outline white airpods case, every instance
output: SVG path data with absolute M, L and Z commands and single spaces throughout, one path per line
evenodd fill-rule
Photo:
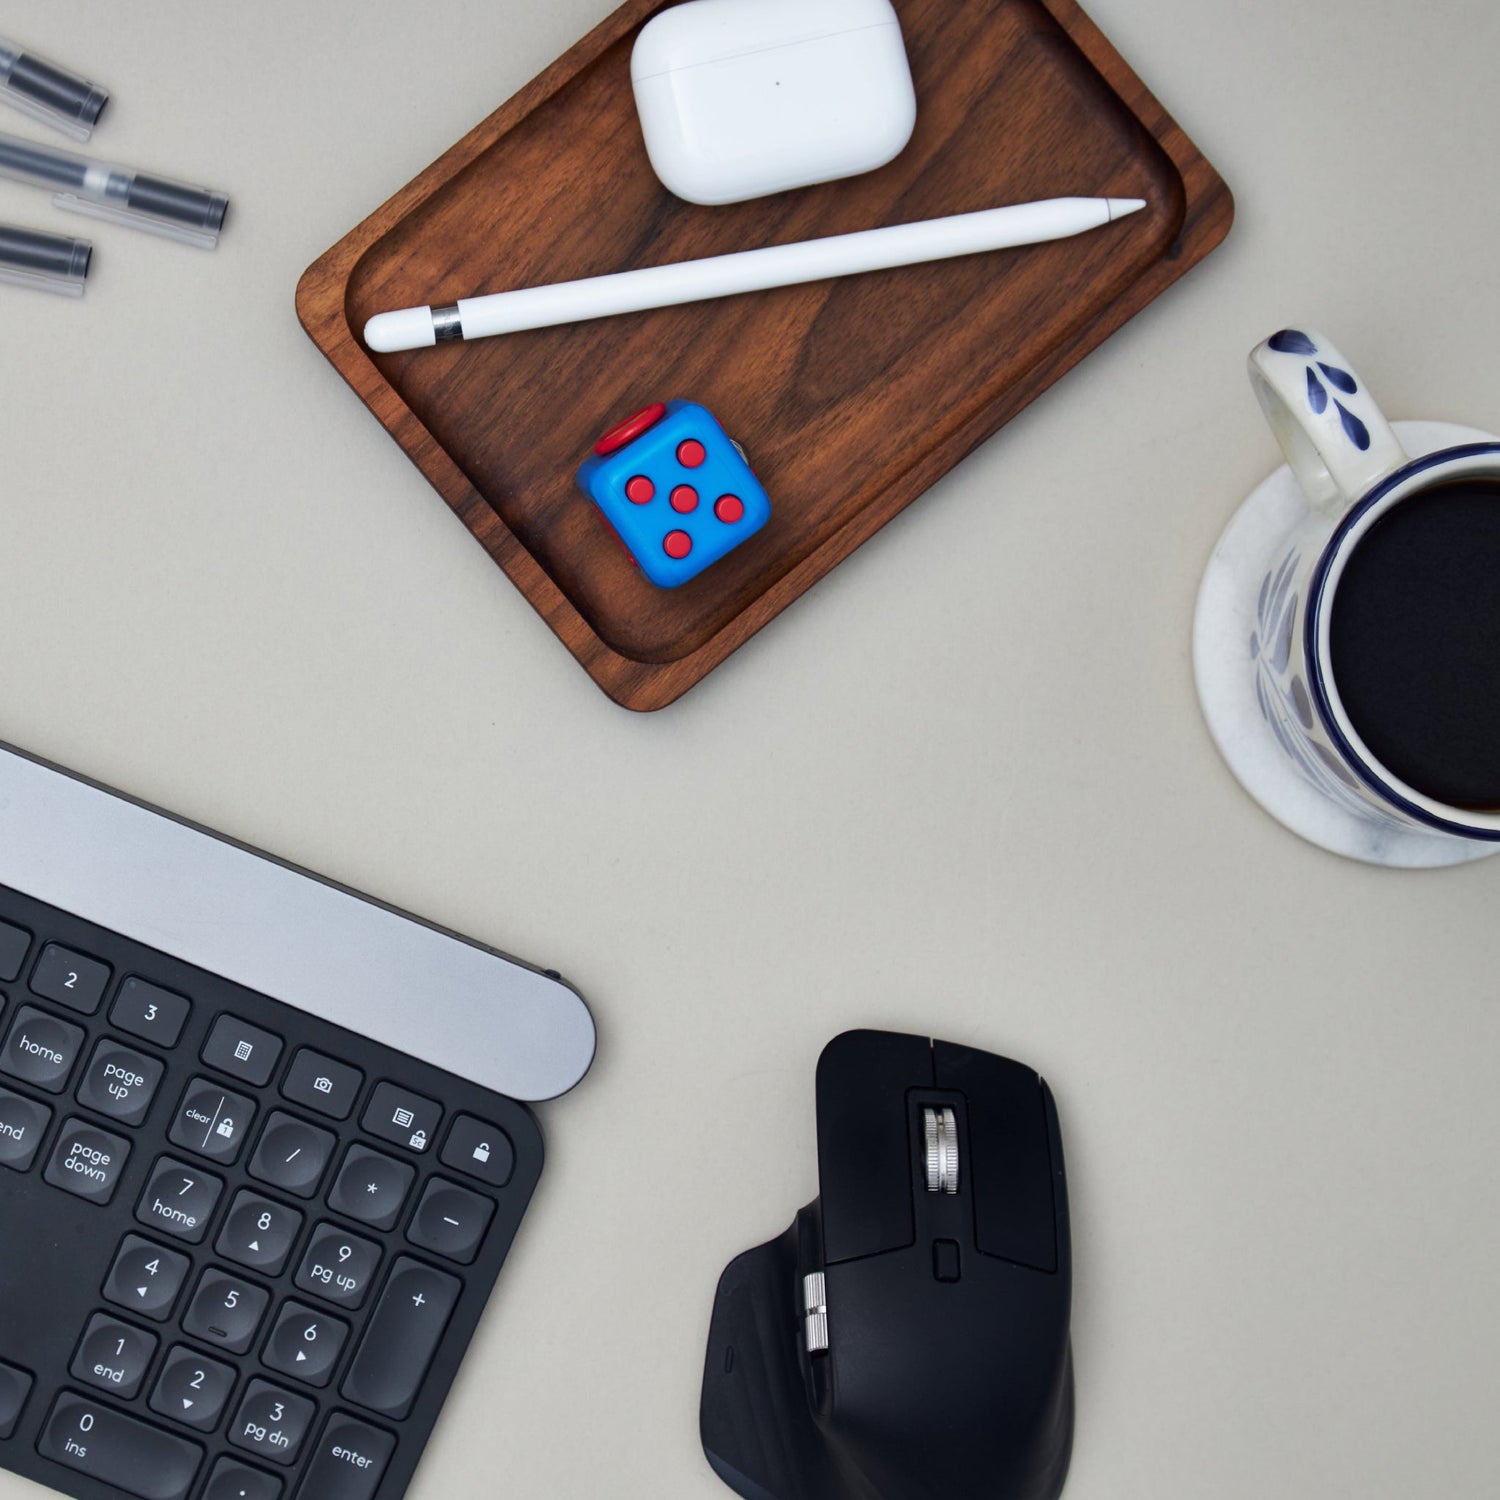
M 690 0 L 656 15 L 641 31 L 632 54 L 632 79 L 648 153 L 657 175 L 668 189 L 687 201 L 707 205 L 726 204 L 871 171 L 895 158 L 911 139 L 916 117 L 915 93 L 899 21 L 891 0 Z

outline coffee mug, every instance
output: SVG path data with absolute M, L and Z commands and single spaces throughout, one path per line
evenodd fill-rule
M 1294 495 L 1283 470 L 1250 498 L 1221 543 L 1200 596 L 1196 656 L 1200 692 L 1215 738 L 1246 787 L 1291 827 L 1338 852 L 1389 864 L 1437 866 L 1500 851 L 1500 571 L 1492 572 L 1500 546 L 1500 440 L 1460 441 L 1468 429 L 1440 432 L 1436 451 L 1409 454 L 1352 366 L 1322 333 L 1288 328 L 1267 339 L 1248 357 L 1252 384 L 1302 495 Z M 1404 423 L 1403 434 L 1431 441 L 1431 434 Z

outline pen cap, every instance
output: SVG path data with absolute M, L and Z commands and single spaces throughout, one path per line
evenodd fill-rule
M 206 188 L 197 187 L 137 171 L 129 188 L 128 203 L 135 212 L 193 231 L 215 235 L 222 229 L 228 206 L 228 195 Z
M 92 245 L 84 240 L 0 224 L 0 282 L 73 296 L 81 296 L 91 263 Z
M 109 93 L 100 86 L 15 43 L 0 38 L 0 100 L 78 140 L 87 140 L 109 100 Z

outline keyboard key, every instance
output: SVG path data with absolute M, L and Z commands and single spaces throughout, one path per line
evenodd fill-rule
M 282 1483 L 280 1479 L 229 1458 L 221 1458 L 214 1468 L 202 1500 L 282 1500 Z
M 329 1419 L 317 1449 L 305 1473 L 298 1500 L 374 1500 L 396 1445 L 395 1437 L 348 1414 L 336 1412 Z
M 217 1425 L 227 1405 L 237 1377 L 232 1367 L 207 1358 L 180 1344 L 170 1351 L 152 1393 L 149 1404 L 153 1411 L 205 1432 L 211 1432 Z
M 52 1111 L 45 1106 L 0 1088 L 0 1165 L 24 1172 L 32 1165 L 43 1137 L 52 1117 Z
M 127 1399 L 134 1397 L 139 1390 L 158 1343 L 157 1337 L 103 1314 L 96 1314 L 90 1320 L 70 1367 L 72 1375 L 79 1380 Z
M 514 1172 L 515 1156 L 514 1148 L 507 1134 L 499 1127 L 469 1115 L 460 1114 L 454 1122 L 440 1156 L 441 1161 L 450 1168 L 467 1174 L 497 1189 L 506 1186 Z
M 458 1279 L 410 1259 L 398 1259 L 369 1320 L 361 1342 L 340 1390 L 345 1398 L 377 1413 L 401 1420 L 409 1414 L 462 1289 Z
M 148 1240 L 134 1234 L 126 1236 L 117 1253 L 103 1291 L 106 1300 L 157 1321 L 167 1321 L 191 1267 L 188 1257 L 160 1247 Z
M 357 1144 L 350 1147 L 328 1199 L 329 1206 L 337 1212 L 383 1230 L 394 1228 L 416 1174 L 411 1166 Z
M 247 1352 L 254 1341 L 271 1298 L 265 1290 L 231 1273 L 210 1268 L 202 1276 L 182 1321 L 184 1332 L 216 1346 L 240 1354 Z
M 382 1257 L 380 1246 L 329 1223 L 323 1223 L 315 1230 L 295 1280 L 298 1287 L 343 1307 L 354 1309 L 363 1304 Z
M 7 923 L 0 922 L 0 981 L 8 982 L 17 979 L 22 970 L 32 935 L 24 929 Z
M 283 1047 L 282 1039 L 231 1015 L 223 1015 L 216 1021 L 201 1054 L 204 1064 L 258 1087 L 269 1082 Z
M 42 1455 L 139 1500 L 185 1500 L 203 1458 L 202 1447 L 78 1394 L 66 1391 L 56 1400 L 37 1446 Z
M 191 1004 L 185 997 L 136 977 L 127 977 L 109 1013 L 110 1024 L 121 1030 L 166 1049 L 174 1048 L 191 1011 Z
M 230 1165 L 237 1159 L 256 1113 L 256 1106 L 253 1100 L 223 1088 L 209 1080 L 199 1078 L 187 1085 L 168 1137 L 173 1143 L 221 1164 Z
M 268 1276 L 278 1276 L 284 1268 L 296 1236 L 303 1222 L 303 1213 L 248 1191 L 241 1191 L 236 1197 L 216 1243 L 216 1253 Z
M 164 1072 L 164 1064 L 110 1039 L 103 1039 L 97 1045 L 86 1069 L 76 1097 L 80 1105 L 132 1126 L 140 1126 L 152 1103 Z
M 111 975 L 110 967 L 100 961 L 54 943 L 49 943 L 43 948 L 29 983 L 33 993 L 87 1015 L 93 1015 L 100 1006 Z
M 0 1441 L 12 1437 L 18 1423 L 33 1384 L 32 1374 L 0 1360 Z
M 0 1071 L 52 1093 L 62 1093 L 85 1040 L 85 1033 L 78 1027 L 53 1017 L 33 1007 L 24 1007 L 16 1014 L 0 1057 Z
M 440 1104 L 389 1083 L 382 1083 L 376 1088 L 362 1119 L 362 1128 L 370 1134 L 416 1152 L 425 1152 L 435 1137 L 442 1115 Z
M 105 1206 L 112 1200 L 131 1150 L 130 1141 L 77 1119 L 69 1119 L 63 1126 L 44 1174 L 45 1181 L 89 1202 Z
M 309 1049 L 302 1049 L 295 1056 L 281 1090 L 288 1099 L 338 1120 L 346 1119 L 352 1111 L 363 1083 L 364 1075 L 357 1069 Z
M 279 1313 L 262 1355 L 263 1362 L 269 1367 L 318 1387 L 326 1386 L 349 1335 L 349 1325 L 338 1318 L 291 1301 Z
M 314 1196 L 336 1143 L 335 1137 L 329 1132 L 280 1112 L 275 1112 L 270 1117 L 248 1168 L 250 1175 L 271 1185 L 304 1198 Z
M 495 1206 L 493 1200 L 440 1178 L 435 1178 L 427 1186 L 406 1236 L 412 1243 L 431 1250 L 462 1264 L 472 1264 L 492 1218 Z
M 262 1380 L 252 1380 L 229 1431 L 229 1441 L 236 1446 L 282 1465 L 290 1465 L 296 1461 L 316 1414 L 316 1407 L 313 1402 Z
M 162 1157 L 155 1166 L 137 1207 L 136 1216 L 139 1221 L 191 1243 L 199 1243 L 204 1237 L 208 1223 L 223 1189 L 223 1182 L 211 1174 L 168 1157 Z

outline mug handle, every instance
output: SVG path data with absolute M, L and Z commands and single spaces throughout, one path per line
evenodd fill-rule
M 1301 488 L 1315 507 L 1336 514 L 1345 511 L 1373 486 L 1410 461 L 1373 398 L 1331 341 L 1318 332 L 1287 328 L 1263 342 L 1249 356 L 1250 377 L 1256 396 Z

